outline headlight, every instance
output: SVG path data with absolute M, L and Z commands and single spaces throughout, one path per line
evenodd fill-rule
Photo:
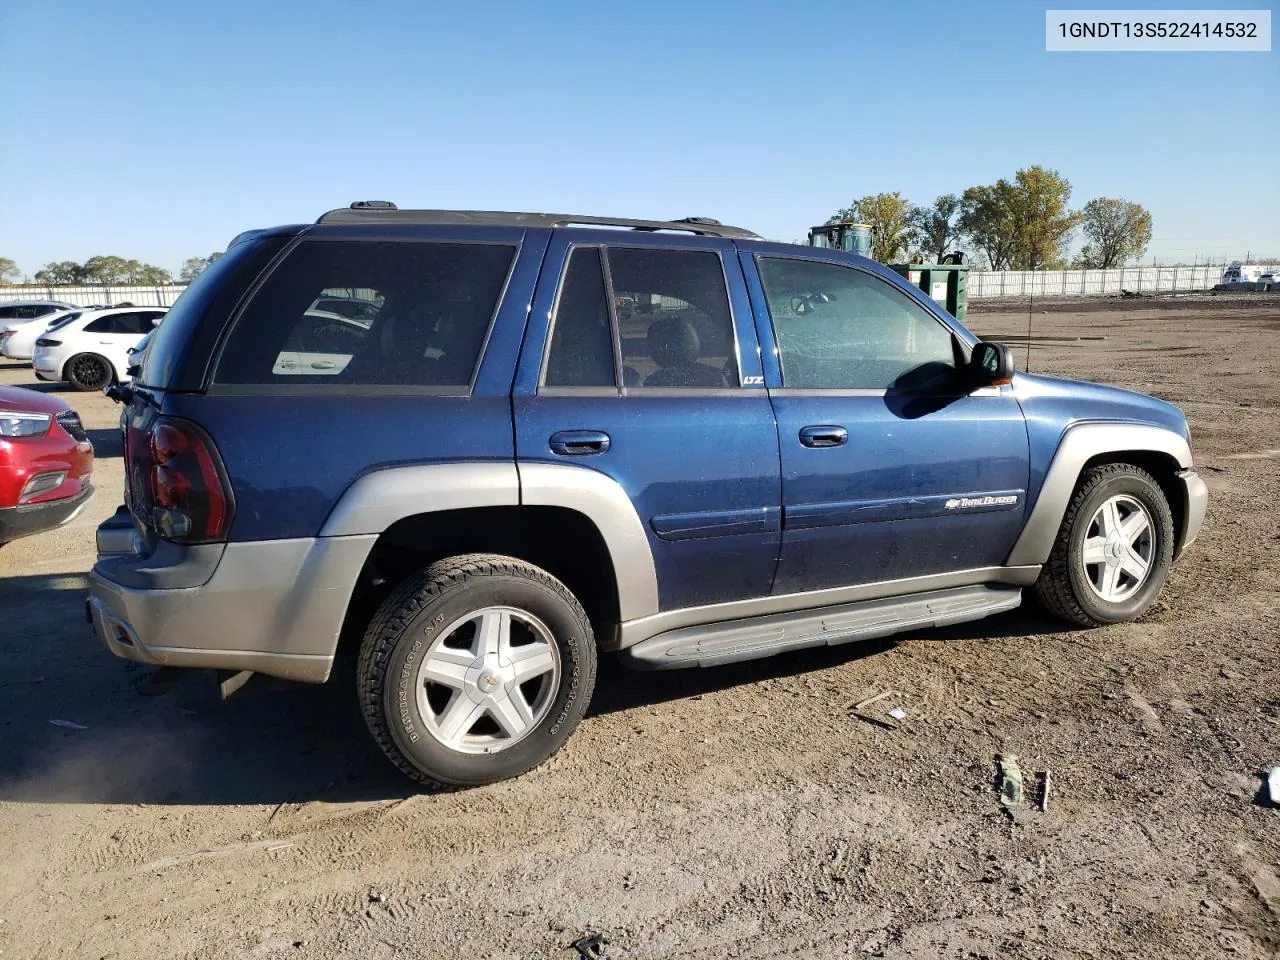
M 21 412 L 10 412 L 0 411 L 0 437 L 26 437 L 44 435 L 48 430 L 53 419 L 50 415 L 44 414 Z

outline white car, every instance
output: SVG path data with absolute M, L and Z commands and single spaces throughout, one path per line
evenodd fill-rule
M 33 320 L 21 321 L 12 321 L 0 328 L 0 355 L 10 359 L 31 360 L 35 347 L 35 341 L 49 329 L 64 325 L 79 316 L 87 307 L 67 310 L 61 310 Z
M 99 390 L 111 383 L 130 380 L 128 350 L 140 342 L 164 317 L 167 309 L 129 307 L 82 312 L 77 318 L 44 334 L 36 340 L 32 361 L 37 378 L 48 381 L 65 381 L 81 391 Z
M 1 350 L 10 333 L 34 324 L 41 328 L 56 316 L 79 308 L 72 304 L 59 301 L 43 300 L 14 300 L 0 303 L 0 348 Z M 17 359 L 30 359 L 30 351 L 25 356 Z
M 44 317 L 56 312 L 60 312 L 77 308 L 75 304 L 60 301 L 46 300 L 13 300 L 0 303 L 0 325 L 9 325 L 15 323 L 22 323 Z

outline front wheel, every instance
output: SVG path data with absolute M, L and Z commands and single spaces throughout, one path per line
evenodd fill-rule
M 1150 474 L 1130 464 L 1109 464 L 1086 471 L 1068 507 L 1050 556 L 1033 589 L 1037 600 L 1053 614 L 1076 624 L 1094 626 L 1137 619 L 1151 606 L 1163 585 L 1173 558 L 1174 529 L 1171 511 L 1164 493 Z
M 411 778 L 433 787 L 475 786 L 517 776 L 545 761 L 560 749 L 583 717 L 596 679 L 596 654 L 593 632 L 582 606 L 562 583 L 538 567 L 510 557 L 474 553 L 434 563 L 400 587 L 385 601 L 368 629 L 362 645 L 357 674 L 360 703 L 369 730 L 391 761 Z

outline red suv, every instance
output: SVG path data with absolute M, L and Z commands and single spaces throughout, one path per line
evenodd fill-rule
M 93 463 L 93 449 L 76 412 L 60 399 L 22 388 L 0 387 L 0 543 L 53 528 L 71 520 L 91 498 L 93 491 L 90 481 Z

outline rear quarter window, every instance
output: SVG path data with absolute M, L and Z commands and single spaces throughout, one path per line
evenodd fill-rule
M 272 386 L 377 386 L 468 393 L 517 248 L 511 245 L 472 242 L 315 240 L 300 241 L 264 281 L 236 321 L 214 373 L 214 384 Z
M 247 289 L 291 238 L 287 236 L 266 236 L 237 243 L 193 280 L 164 315 L 164 322 L 157 327 L 146 352 L 141 371 L 135 381 L 145 386 L 178 390 L 197 390 L 203 387 L 210 356 L 229 316 Z

